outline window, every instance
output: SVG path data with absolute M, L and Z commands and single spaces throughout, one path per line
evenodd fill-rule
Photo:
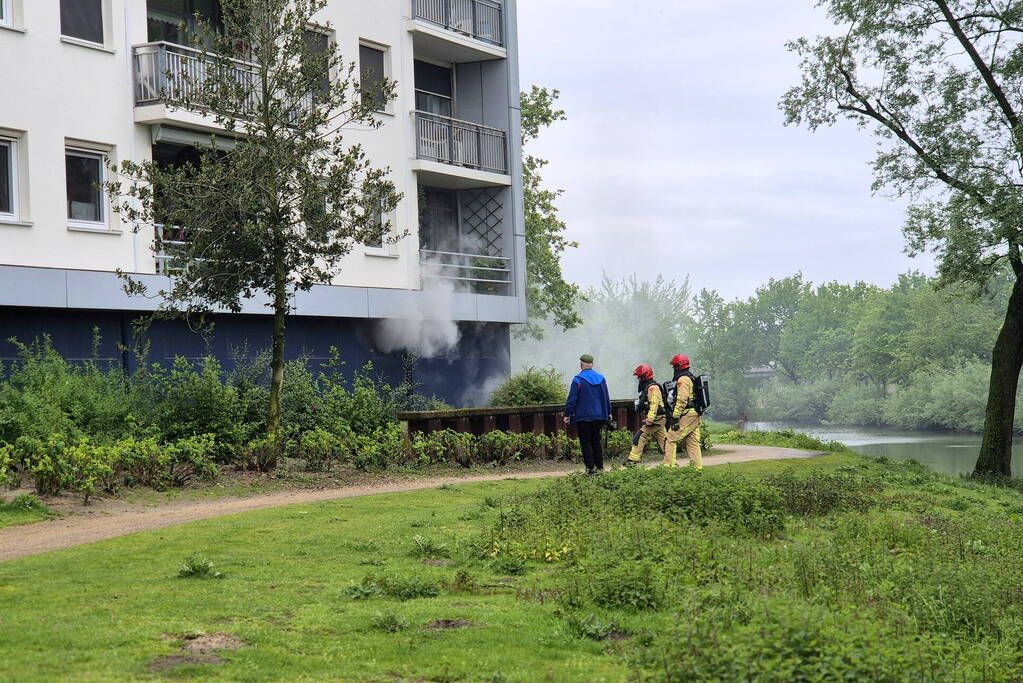
M 416 97 L 416 108 L 420 111 L 447 117 L 452 116 L 452 78 L 451 69 L 416 60 L 414 66 Z
M 380 49 L 360 44 L 360 56 L 361 88 L 362 96 L 370 102 L 376 110 L 381 111 L 385 109 L 387 103 L 382 88 L 382 84 L 386 77 L 385 66 L 385 51 Z
M 376 250 L 382 250 L 385 246 L 385 239 L 388 232 L 388 227 L 389 217 L 382 211 L 378 209 L 374 213 L 374 224 L 379 229 L 379 233 L 376 237 L 365 242 L 366 247 Z
M 68 149 L 66 155 L 67 214 L 70 224 L 80 224 L 86 227 L 106 226 L 106 212 L 104 208 L 104 193 L 101 186 L 105 179 L 104 155 L 98 153 Z
M 104 44 L 103 15 L 103 0 L 60 0 L 61 26 L 61 35 L 89 42 L 100 44 Z
M 17 163 L 16 141 L 8 139 L 0 138 L 0 219 L 16 219 L 18 214 L 17 199 L 18 192 L 16 183 Z
M 148 38 L 150 42 L 164 41 L 186 46 L 194 46 L 200 26 L 196 20 L 196 14 L 204 21 L 211 23 L 217 32 L 222 30 L 221 8 L 218 0 L 147 0 L 147 20 Z
M 13 20 L 12 4 L 11 0 L 0 0 L 0 26 L 12 26 Z
M 329 57 L 324 56 L 330 49 L 330 37 L 321 31 L 313 30 L 306 30 L 303 35 L 305 46 L 309 58 L 317 68 L 326 67 L 318 86 L 317 91 L 314 95 L 314 100 L 316 95 L 323 96 L 329 93 L 331 81 L 329 70 Z

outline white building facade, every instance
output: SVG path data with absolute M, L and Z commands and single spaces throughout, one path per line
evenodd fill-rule
M 359 245 L 346 260 L 336 281 L 296 296 L 288 354 L 324 358 L 330 346 L 339 347 L 351 367 L 370 359 L 384 372 L 397 372 L 403 362 L 376 341 L 378 321 L 405 315 L 431 301 L 435 314 L 447 315 L 459 324 L 459 344 L 418 362 L 425 390 L 460 403 L 466 388 L 507 370 L 510 325 L 525 322 L 525 270 L 515 0 L 331 0 L 313 28 L 335 41 L 346 61 L 355 61 L 366 77 L 381 73 L 398 82 L 397 97 L 378 113 L 379 130 L 346 131 L 346 139 L 362 143 L 375 166 L 391 168 L 391 179 L 404 198 L 389 219 L 395 230 L 408 235 L 393 245 Z M 15 336 L 24 341 L 49 333 L 56 347 L 70 357 L 86 357 L 92 339 L 92 330 L 99 327 L 109 360 L 132 361 L 114 349 L 129 345 L 130 321 L 156 305 L 124 293 L 116 271 L 134 273 L 157 289 L 166 285 L 166 260 L 152 251 L 152 234 L 134 232 L 113 211 L 110 199 L 97 190 L 108 164 L 130 159 L 174 161 L 217 131 L 198 113 L 171 109 L 160 102 L 175 75 L 196 62 L 187 27 L 197 12 L 216 23 L 219 17 L 219 0 L 0 0 L 0 340 Z M 165 322 L 151 330 L 152 361 L 214 353 L 227 359 L 232 349 L 265 347 L 269 322 L 263 300 L 251 300 L 241 316 L 217 316 L 214 337 L 197 338 L 185 326 Z M 14 348 L 0 342 L 0 358 L 10 358 Z M 451 292 L 436 312 L 436 291 Z

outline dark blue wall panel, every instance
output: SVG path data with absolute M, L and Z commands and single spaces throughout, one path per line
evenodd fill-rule
M 0 307 L 0 359 L 9 362 L 17 357 L 17 348 L 7 340 L 13 337 L 26 343 L 43 334 L 49 334 L 56 350 L 69 359 L 82 360 L 95 357 L 106 364 L 113 363 L 135 370 L 135 356 L 121 347 L 134 347 L 132 325 L 135 314 L 126 312 Z M 413 377 L 421 393 L 436 396 L 456 406 L 478 405 L 497 378 L 506 377 L 510 370 L 510 333 L 508 324 L 490 323 L 460 323 L 461 339 L 457 347 L 442 356 L 415 359 Z M 168 364 L 177 356 L 195 360 L 211 354 L 221 360 L 227 372 L 234 368 L 235 358 L 252 357 L 269 346 L 271 320 L 269 316 L 235 315 L 212 315 L 212 331 L 196 332 L 185 320 L 163 320 L 154 322 L 147 335 L 149 350 L 146 362 Z M 402 353 L 383 354 L 373 346 L 374 320 L 307 317 L 289 317 L 287 333 L 287 357 L 291 359 L 305 356 L 314 371 L 330 357 L 330 347 L 337 347 L 345 364 L 342 371 L 349 377 L 371 360 L 377 374 L 394 384 L 402 380 L 409 359 Z M 98 330 L 99 341 L 94 355 L 94 329 Z

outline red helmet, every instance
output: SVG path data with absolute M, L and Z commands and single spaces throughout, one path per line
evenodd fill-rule
M 651 366 L 645 364 L 638 366 L 635 370 L 633 374 L 642 380 L 648 380 L 654 378 L 654 372 Z
M 682 370 L 688 369 L 690 366 L 690 360 L 686 355 L 682 354 L 678 354 L 673 357 L 670 362 L 672 366 Z

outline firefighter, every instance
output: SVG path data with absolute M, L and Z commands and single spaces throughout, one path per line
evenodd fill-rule
M 675 384 L 675 404 L 667 423 L 667 434 L 664 464 L 668 466 L 676 466 L 676 452 L 681 441 L 689 459 L 689 464 L 699 470 L 703 469 L 700 439 L 700 429 L 701 417 L 695 407 L 695 379 L 690 370 L 690 360 L 685 354 L 678 354 L 670 360 L 674 371 L 673 380 Z
M 642 422 L 640 428 L 635 434 L 633 440 L 633 446 L 626 464 L 633 465 L 639 462 L 648 441 L 653 438 L 662 452 L 666 454 L 666 443 L 667 437 L 665 426 L 667 417 L 664 408 L 664 402 L 661 388 L 654 379 L 653 369 L 648 365 L 640 365 L 635 369 L 634 374 L 638 379 L 637 415 Z

